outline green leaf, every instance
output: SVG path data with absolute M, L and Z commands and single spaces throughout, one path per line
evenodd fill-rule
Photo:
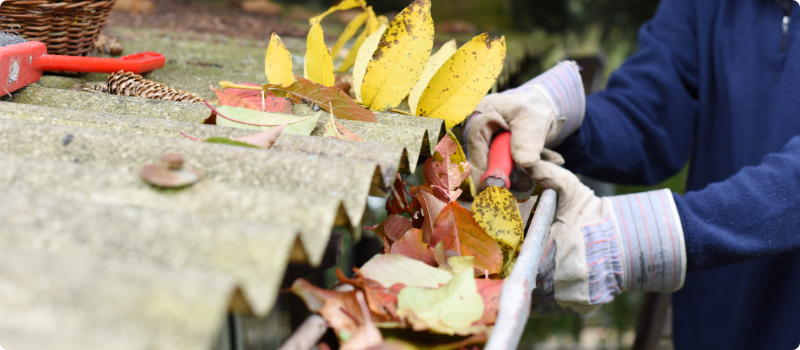
M 421 261 L 416 260 L 402 255 L 392 254 L 387 254 L 374 257 L 362 266 L 360 273 L 365 277 L 373 280 L 388 288 L 398 283 L 403 285 L 430 288 L 437 288 L 440 284 L 444 284 L 451 280 L 453 276 L 448 272 L 430 266 Z
M 205 140 L 205 142 L 212 143 L 218 143 L 231 145 L 238 146 L 256 148 L 261 148 L 244 142 L 235 141 L 228 138 L 220 137 L 216 137 L 214 138 L 210 138 Z
M 217 125 L 231 127 L 256 130 L 268 130 L 278 126 L 284 123 L 291 123 L 282 131 L 284 133 L 308 136 L 316 126 L 319 117 L 321 113 L 311 117 L 305 117 L 287 114 L 263 112 L 239 107 L 222 106 L 215 109 L 217 116 L 216 121 Z
M 428 330 L 451 335 L 457 334 L 462 335 L 467 335 L 483 331 L 486 327 L 475 327 L 471 325 L 482 318 L 484 309 L 483 299 L 478 292 L 477 285 L 473 277 L 472 267 L 471 267 L 453 277 L 446 285 L 436 289 L 409 287 L 402 289 L 398 295 L 398 315 L 406 318 L 415 331 Z

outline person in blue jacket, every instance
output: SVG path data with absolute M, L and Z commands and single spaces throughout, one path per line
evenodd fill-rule
M 539 273 L 534 308 L 539 315 L 592 311 L 626 290 L 673 292 L 673 328 L 675 349 L 796 349 L 800 343 L 800 123 L 800 14 L 791 0 L 663 0 L 654 18 L 640 29 L 638 50 L 610 78 L 606 90 L 584 97 L 577 65 L 565 61 L 519 88 L 486 96 L 464 127 L 473 174 L 480 176 L 486 168 L 486 156 L 492 135 L 503 129 L 512 131 L 512 156 L 540 184 L 559 191 L 557 215 Z M 685 196 L 664 190 L 601 198 L 580 183 L 570 171 L 606 181 L 627 184 L 655 184 L 678 172 L 691 159 Z

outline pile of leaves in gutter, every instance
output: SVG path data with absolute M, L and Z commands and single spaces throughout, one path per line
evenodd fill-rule
M 391 21 L 384 16 L 377 16 L 364 0 L 344 0 L 326 12 L 311 19 L 304 60 L 304 77 L 294 75 L 292 56 L 278 35 L 273 32 L 265 59 L 265 71 L 269 84 L 219 82 L 220 88 L 214 88 L 218 102 L 206 104 L 214 111 L 208 122 L 218 125 L 265 131 L 286 123 L 283 133 L 310 135 L 320 118 L 327 118 L 324 136 L 360 142 L 360 137 L 343 126 L 337 119 L 371 122 L 377 121 L 373 111 L 392 111 L 404 114 L 443 119 L 448 129 L 463 121 L 473 110 L 495 82 L 502 69 L 506 51 L 504 38 L 492 39 L 485 33 L 477 36 L 458 49 L 455 41 L 448 42 L 433 54 L 434 26 L 430 11 L 430 0 L 416 0 Z M 330 51 L 326 46 L 320 22 L 331 12 L 359 8 L 364 11 L 350 21 Z M 293 106 L 301 103 L 325 110 L 329 115 L 318 114 L 302 117 L 293 114 Z M 352 45 L 338 68 L 334 69 L 334 59 L 352 39 Z
M 392 194 L 385 207 L 389 215 L 379 226 L 367 228 L 377 233 L 385 242 L 384 253 L 373 258 L 359 269 L 354 269 L 354 278 L 348 278 L 339 270 L 337 274 L 340 286 L 330 290 L 321 289 L 301 278 L 295 281 L 290 290 L 304 300 L 309 309 L 320 314 L 338 335 L 342 349 L 416 349 L 420 348 L 457 349 L 484 343 L 497 317 L 503 279 L 512 269 L 522 243 L 524 226 L 516 198 L 504 188 L 490 187 L 479 194 L 468 211 L 456 201 L 463 192 L 459 187 L 470 174 L 469 164 L 460 160 L 459 146 L 446 136 L 435 148 L 435 156 L 428 158 L 424 165 L 426 184 L 408 187 L 399 177 L 392 187 Z M 418 332 L 438 334 L 433 344 L 420 344 Z

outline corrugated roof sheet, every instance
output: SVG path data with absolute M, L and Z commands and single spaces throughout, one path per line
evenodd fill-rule
M 83 82 L 102 79 L 101 75 L 84 75 L 79 78 L 47 76 L 32 86 L 14 93 L 10 102 L 0 102 L 0 209 L 0 312 L 8 322 L 0 321 L 0 338 L 5 348 L 116 349 L 209 349 L 215 347 L 226 312 L 244 312 L 264 316 L 273 308 L 287 264 L 319 265 L 327 251 L 334 226 L 356 232 L 362 221 L 368 195 L 383 196 L 398 172 L 409 174 L 445 133 L 441 120 L 378 112 L 378 124 L 343 120 L 343 124 L 368 142 L 354 142 L 320 137 L 323 123 L 309 136 L 284 135 L 268 150 L 192 141 L 181 136 L 181 132 L 201 138 L 244 136 L 255 131 L 200 124 L 211 115 L 204 105 L 152 100 L 67 90 Z M 186 64 L 198 56 L 193 43 L 182 42 L 173 53 L 166 52 L 170 64 L 147 77 L 192 90 L 207 98 L 214 98 L 206 83 L 247 77 L 241 70 Z M 178 190 L 157 189 L 140 180 L 139 173 L 143 165 L 157 162 L 163 152 L 181 153 L 186 168 L 199 170 L 205 176 L 198 184 Z M 221 55 L 245 62 L 253 55 L 264 56 L 262 48 Z M 306 106 L 295 106 L 296 115 L 318 114 Z M 262 57 L 251 65 L 264 65 Z

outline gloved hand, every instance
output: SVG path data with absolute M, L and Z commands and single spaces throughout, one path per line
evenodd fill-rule
M 483 99 L 465 125 L 464 136 L 474 182 L 480 185 L 480 176 L 486 171 L 489 146 L 493 136 L 503 130 L 510 130 L 512 134 L 511 141 L 512 157 L 518 166 L 529 169 L 539 161 L 540 157 L 555 163 L 563 163 L 561 156 L 544 148 L 558 146 L 565 138 L 577 130 L 583 118 L 585 102 L 583 87 L 577 65 L 573 62 L 563 62 L 520 87 L 497 94 L 490 94 Z
M 533 293 L 534 313 L 542 317 L 575 312 L 585 314 L 612 300 L 616 294 L 629 290 L 660 292 L 671 292 L 682 288 L 686 269 L 686 254 L 682 227 L 672 194 L 668 189 L 627 195 L 600 198 L 569 171 L 549 162 L 541 161 L 532 168 L 533 178 L 539 186 L 556 190 L 558 195 L 557 213 L 537 276 L 537 285 Z

